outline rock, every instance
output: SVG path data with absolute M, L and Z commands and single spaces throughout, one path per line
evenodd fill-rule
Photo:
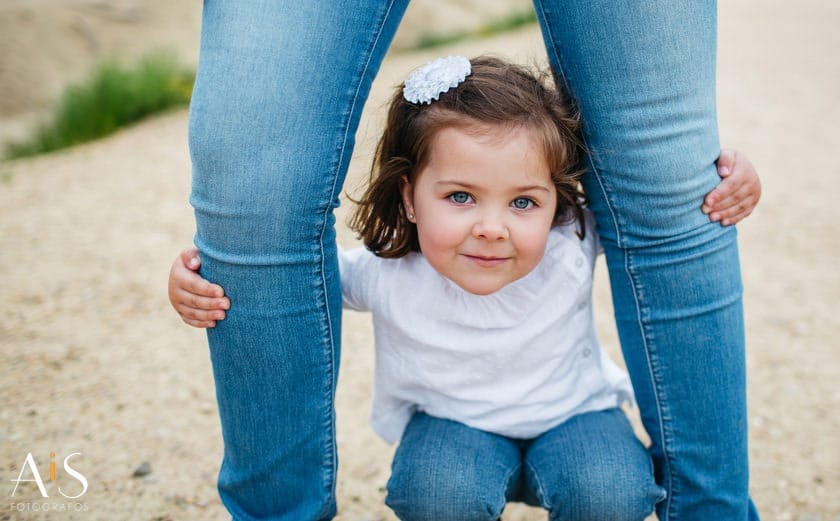
M 152 468 L 150 462 L 144 461 L 136 468 L 132 474 L 132 477 L 143 477 L 148 475 L 152 473 Z

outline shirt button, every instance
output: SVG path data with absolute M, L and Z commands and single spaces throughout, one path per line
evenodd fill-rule
M 585 348 L 582 353 L 584 357 L 588 357 L 590 356 L 592 352 L 590 348 Z
M 583 264 L 583 258 L 579 257 L 575 260 L 575 265 L 580 268 Z

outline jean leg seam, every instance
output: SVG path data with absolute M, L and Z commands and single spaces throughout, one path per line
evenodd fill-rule
M 328 433 L 327 441 L 331 449 L 323 452 L 327 455 L 323 463 L 324 467 L 329 469 L 329 482 L 328 487 L 333 498 L 336 496 L 337 450 L 335 439 L 336 414 L 333 402 L 337 377 L 334 343 L 335 339 L 335 334 L 332 327 L 333 322 L 330 311 L 326 277 L 326 260 L 324 250 L 324 238 L 329 227 L 329 218 L 331 211 L 332 202 L 336 195 L 336 191 L 339 176 L 337 172 L 345 158 L 351 121 L 358 101 L 363 80 L 370 66 L 373 50 L 380 41 L 385 22 L 389 18 L 395 0 L 391 0 L 380 19 L 378 29 L 375 36 L 366 50 L 366 59 L 357 77 L 359 78 L 347 115 L 343 123 L 343 136 L 341 145 L 333 171 L 336 172 L 330 190 L 329 199 L 324 211 L 321 231 L 319 235 L 321 289 L 326 318 L 325 331 L 327 345 L 330 347 L 329 352 L 328 376 L 329 382 L 328 401 L 332 404 L 326 429 Z M 323 513 L 319 518 L 329 518 L 330 504 L 325 504 Z
M 671 520 L 671 502 L 675 489 L 675 484 L 672 461 L 673 457 L 671 447 L 670 425 L 665 421 L 667 398 L 664 393 L 659 372 L 655 368 L 654 354 L 651 350 L 654 348 L 653 335 L 647 329 L 644 315 L 647 307 L 643 305 L 643 291 L 635 276 L 630 249 L 623 249 L 624 257 L 625 272 L 630 281 L 637 313 L 637 321 L 639 325 L 649 376 L 653 386 L 653 394 L 655 401 L 660 433 L 659 440 L 663 453 L 663 460 L 667 478 L 665 504 L 663 508 L 664 516 L 663 521 Z M 611 202 L 607 201 L 608 207 Z
M 533 491 L 537 498 L 540 502 L 540 506 L 546 510 L 550 510 L 550 504 L 545 496 L 545 488 L 539 474 L 533 465 L 526 459 L 524 465 L 528 472 L 533 476 L 533 480 L 537 488 Z
M 505 477 L 505 494 L 507 495 L 508 490 L 511 485 L 511 480 L 513 476 L 520 472 L 522 465 L 521 461 L 511 469 Z M 502 512 L 504 509 L 504 507 L 507 502 L 507 497 L 505 497 L 502 507 Z

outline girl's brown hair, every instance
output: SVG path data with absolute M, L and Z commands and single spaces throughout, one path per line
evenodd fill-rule
M 582 171 L 583 146 L 579 134 L 580 116 L 563 92 L 551 86 L 548 73 L 542 72 L 535 74 L 523 67 L 492 57 L 483 56 L 470 60 L 473 69 L 465 81 L 428 104 L 412 103 L 403 98 L 402 84 L 394 93 L 389 110 L 385 130 L 378 144 L 371 170 L 370 183 L 350 220 L 350 227 L 357 232 L 367 248 L 377 255 L 386 258 L 398 258 L 420 249 L 415 225 L 408 220 L 401 195 L 401 187 L 405 176 L 411 183 L 428 159 L 433 138 L 438 131 L 447 127 L 468 127 L 477 125 L 522 126 L 534 130 L 542 139 L 542 145 L 557 192 L 556 225 L 578 221 L 581 239 L 585 231 L 582 206 L 585 200 L 578 184 Z

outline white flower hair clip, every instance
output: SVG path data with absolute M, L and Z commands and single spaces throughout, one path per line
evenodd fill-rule
M 449 56 L 443 58 L 439 58 L 413 71 L 405 81 L 403 91 L 403 95 L 406 100 L 412 103 L 427 104 L 438 99 L 440 95 L 459 85 L 471 72 L 471 62 L 463 56 Z

